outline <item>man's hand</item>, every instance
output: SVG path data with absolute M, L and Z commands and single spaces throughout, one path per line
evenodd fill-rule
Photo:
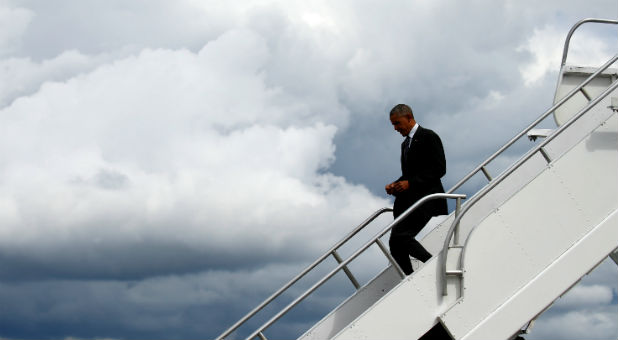
M 405 191 L 409 189 L 409 182 L 407 180 L 396 182 L 386 185 L 385 189 L 387 193 L 387 194 L 391 195 Z
M 389 183 L 391 184 L 386 185 L 385 189 L 387 194 L 391 195 L 395 192 L 393 190 L 394 184 L 395 183 Z

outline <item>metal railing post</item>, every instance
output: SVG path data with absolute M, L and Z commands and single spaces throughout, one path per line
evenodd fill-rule
M 399 275 L 402 279 L 406 277 L 406 275 L 396 261 L 392 256 L 389 251 L 380 239 L 377 239 L 376 242 L 380 248 L 391 264 L 395 268 Z
M 485 166 L 482 166 L 481 169 L 487 180 L 490 182 L 492 181 L 492 177 L 489 173 Z
M 454 241 L 454 246 L 458 247 L 460 246 L 460 242 L 459 234 L 460 236 L 460 231 L 459 227 L 460 223 L 455 224 Z M 456 203 L 455 218 L 456 218 L 460 215 L 461 211 L 461 198 L 457 198 Z
M 357 280 L 351 272 L 347 266 L 343 266 L 342 268 L 345 273 L 354 286 L 357 290 L 361 287 Z M 343 261 L 339 254 L 338 254 L 336 250 L 333 250 L 332 254 L 333 256 L 340 265 Z

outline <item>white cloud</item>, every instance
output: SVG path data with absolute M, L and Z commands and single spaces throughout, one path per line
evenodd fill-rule
M 265 83 L 263 69 L 270 56 L 261 36 L 247 30 L 228 32 L 196 53 L 185 50 L 146 50 L 137 55 L 106 64 L 62 82 L 46 82 L 37 93 L 18 99 L 0 112 L 3 118 L 0 171 L 3 175 L 0 211 L 3 248 L 20 252 L 33 247 L 31 261 L 51 261 L 56 254 L 62 262 L 72 254 L 87 252 L 88 245 L 96 244 L 98 250 L 92 260 L 107 263 L 106 252 L 132 247 L 145 240 L 200 252 L 238 246 L 240 254 L 248 254 L 268 245 L 267 255 L 289 250 L 302 243 L 306 252 L 326 248 L 327 243 L 357 223 L 360 216 L 389 203 L 374 196 L 366 189 L 324 172 L 334 160 L 333 139 L 337 128 L 330 123 L 332 112 L 316 111 L 311 101 L 298 101 L 298 94 L 287 94 L 284 88 L 270 87 Z M 130 258 L 117 269 L 137 265 Z M 86 269 L 76 264 L 78 272 Z
M 30 95 L 38 91 L 41 85 L 46 82 L 62 82 L 72 78 L 79 74 L 91 71 L 102 64 L 112 60 L 111 56 L 102 55 L 91 57 L 74 50 L 64 52 L 53 59 L 36 62 L 28 58 L 12 58 L 0 59 L 0 78 L 4 79 L 0 84 L 0 108 L 5 107 L 17 98 Z
M 527 51 L 533 55 L 534 60 L 520 69 L 523 77 L 527 85 L 533 84 L 550 72 L 556 70 L 556 61 L 561 59 L 562 51 L 561 47 L 563 42 L 564 33 L 552 26 L 548 26 L 543 29 L 535 29 L 532 37 L 527 41 L 525 45 L 519 47 L 518 51 Z
M 613 296 L 611 287 L 599 285 L 579 285 L 575 287 L 563 298 L 556 304 L 556 308 L 564 308 L 583 307 L 599 305 L 606 305 L 611 303 Z
M 546 339 L 550 338 L 563 339 L 605 339 L 614 338 L 618 333 L 618 327 L 615 321 L 618 314 L 616 306 L 616 264 L 609 257 L 581 280 L 579 284 L 574 287 L 554 303 L 550 308 L 539 317 L 527 339 Z
M 535 29 L 533 34 L 526 43 L 518 48 L 518 51 L 524 51 L 532 54 L 533 60 L 519 69 L 528 87 L 536 83 L 543 77 L 552 72 L 556 72 L 558 63 L 562 58 L 566 35 L 564 30 L 551 25 L 548 25 L 540 29 Z M 585 31 L 578 30 L 571 40 L 568 53 L 567 64 L 571 64 L 581 66 L 599 66 L 609 60 L 611 48 L 605 39 L 600 39 L 598 36 Z
M 586 310 L 570 311 L 563 314 L 559 314 L 547 319 L 542 323 L 537 323 L 532 330 L 530 337 L 526 336 L 526 338 L 535 339 L 607 339 L 618 334 L 618 326 L 616 323 L 616 313 L 609 308 L 602 310 Z

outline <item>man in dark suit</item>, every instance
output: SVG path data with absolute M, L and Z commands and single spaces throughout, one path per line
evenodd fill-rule
M 395 130 L 405 137 L 401 147 L 401 162 L 402 176 L 394 182 L 389 184 L 385 188 L 387 193 L 395 196 L 393 211 L 395 219 L 424 196 L 435 193 L 443 193 L 444 189 L 440 180 L 446 172 L 446 163 L 442 143 L 438 135 L 431 130 L 421 127 L 416 123 L 411 108 L 404 104 L 398 104 L 390 111 L 390 120 Z M 424 204 L 399 223 L 392 229 L 389 244 L 391 254 L 404 272 L 409 276 L 413 271 L 409 255 L 425 263 L 432 255 L 414 238 L 433 216 L 448 214 L 446 199 L 436 199 Z

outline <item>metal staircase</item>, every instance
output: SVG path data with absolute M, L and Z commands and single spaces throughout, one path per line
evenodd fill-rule
M 384 208 L 376 212 L 301 273 L 221 335 L 218 339 L 226 338 L 325 260 L 333 257 L 339 265 L 247 337 L 266 339 L 265 330 L 336 274 L 343 271 L 355 287 L 356 292 L 302 335 L 301 339 L 413 338 L 480 339 L 507 339 L 515 337 L 555 301 L 605 258 L 618 259 L 618 151 L 618 74 L 610 68 L 618 59 L 618 53 L 599 69 L 566 66 L 566 60 L 570 38 L 577 28 L 586 23 L 618 24 L 615 20 L 585 19 L 576 24 L 568 34 L 556 94 L 555 104 L 530 125 L 471 172 L 446 193 L 427 196 L 377 234 L 345 260 L 337 251 L 381 214 L 392 210 Z M 406 277 L 394 262 L 380 238 L 409 213 L 427 201 L 440 197 L 457 200 L 455 212 L 443 219 L 420 241 L 435 256 Z M 391 265 L 362 287 L 348 265 L 372 245 L 377 245 Z M 526 135 L 531 139 L 544 138 L 495 179 L 488 170 L 488 165 Z M 478 174 L 483 174 L 488 183 L 461 206 L 464 195 L 454 193 Z M 552 114 L 558 127 L 552 130 L 537 130 L 539 124 Z

